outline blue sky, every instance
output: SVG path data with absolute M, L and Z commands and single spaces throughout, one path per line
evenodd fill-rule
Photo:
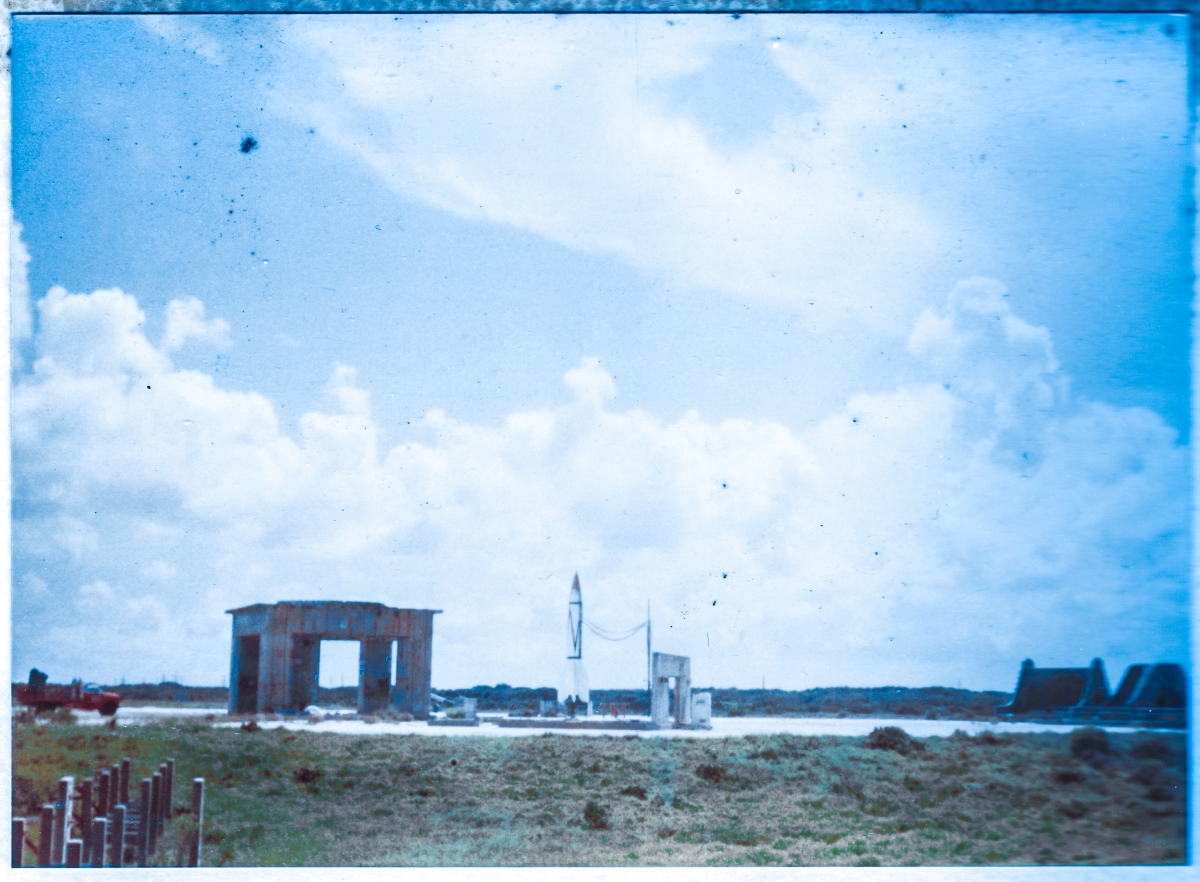
M 101 675 L 217 683 L 226 670 L 227 607 L 257 601 L 341 596 L 439 608 L 436 683 L 554 682 L 566 589 L 576 568 L 597 622 L 620 628 L 653 601 L 663 650 L 692 654 L 698 682 L 788 686 L 899 683 L 1008 688 L 1021 658 L 1080 665 L 1101 654 L 1110 664 L 1187 658 L 1190 257 L 1185 201 L 1185 27 L 1174 17 L 215 17 L 16 17 L 13 56 L 13 199 L 29 286 L 14 293 L 14 665 Z M 64 609 L 129 634 L 148 628 L 155 648 L 138 660 L 95 659 L 73 644 Z M 594 649 L 592 685 L 635 685 L 644 663 L 622 646 Z

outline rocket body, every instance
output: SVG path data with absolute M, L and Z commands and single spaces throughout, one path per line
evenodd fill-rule
M 583 704 L 585 713 L 590 699 L 590 693 L 587 675 L 582 658 L 582 630 L 583 620 L 581 588 L 576 574 L 569 592 L 568 603 L 568 649 L 567 660 L 560 676 L 559 701 L 570 707 Z
M 573 659 L 582 659 L 582 602 L 581 591 L 577 574 L 576 574 L 569 593 L 568 612 L 568 623 L 569 635 L 571 643 L 568 658 Z

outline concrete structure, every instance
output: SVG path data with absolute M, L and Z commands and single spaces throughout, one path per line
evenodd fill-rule
M 690 658 L 662 653 L 653 653 L 652 666 L 651 721 L 657 728 L 666 728 L 673 724 L 675 728 L 690 726 L 692 721 Z
M 357 640 L 360 644 L 358 712 L 369 713 L 391 708 L 424 720 L 429 714 L 431 683 L 431 649 L 433 616 L 441 611 L 390 608 L 378 603 L 326 601 L 293 601 L 249 606 L 226 611 L 233 616 L 229 713 L 280 712 L 302 712 L 306 706 L 317 704 L 319 675 L 320 644 L 321 640 Z
M 712 695 L 708 692 L 700 692 L 692 694 L 691 722 L 694 727 L 711 728 L 712 706 Z
M 1115 694 L 1110 696 L 1102 660 L 1095 658 L 1089 668 L 1061 668 L 1039 669 L 1028 659 L 1023 662 L 1013 701 L 996 709 L 999 714 L 1046 716 L 1065 723 L 1097 722 L 1108 723 L 1125 723 L 1180 728 L 1186 726 L 1187 679 L 1184 669 L 1178 664 L 1134 664 L 1127 669 Z
M 1032 712 L 1049 712 L 1056 708 L 1088 704 L 1106 704 L 1110 696 L 1102 659 L 1096 658 L 1088 668 L 1037 668 L 1031 659 L 1026 659 L 1022 664 L 1014 697 L 1010 703 L 997 708 L 997 713 L 1020 714 Z
M 1186 709 L 1187 684 L 1185 672 L 1179 664 L 1160 663 L 1156 664 L 1136 664 L 1128 667 L 1115 694 L 1109 703 L 1110 706 L 1128 708 Z

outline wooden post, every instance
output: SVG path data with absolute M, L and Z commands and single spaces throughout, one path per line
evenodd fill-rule
M 146 778 L 141 781 L 140 792 L 139 817 L 136 838 L 136 862 L 138 867 L 147 867 L 149 855 L 149 833 L 151 826 L 152 779 Z
M 83 852 L 81 856 L 81 865 L 90 863 L 89 850 L 91 826 L 93 815 L 93 782 L 91 778 L 87 778 L 80 784 L 80 806 L 79 819 L 80 835 L 83 845 Z
M 165 825 L 170 813 L 170 805 L 168 796 L 169 780 L 169 772 L 167 764 L 165 762 L 159 765 L 159 772 L 161 776 L 161 786 L 159 804 L 159 810 L 157 816 L 157 836 L 161 836 L 165 829 Z
M 121 776 L 120 764 L 113 764 L 110 771 L 110 795 L 107 815 L 111 815 L 117 804 L 127 805 L 127 803 L 122 801 L 120 797 L 120 774 Z
M 97 815 L 100 817 L 107 817 L 111 815 L 112 809 L 116 802 L 111 799 L 112 791 L 112 775 L 111 770 L 107 769 L 101 771 L 99 778 Z
M 39 822 L 38 851 L 37 867 L 52 867 L 52 852 L 53 832 L 55 824 L 56 805 L 49 803 L 42 805 Z
M 163 778 L 161 773 L 155 772 L 151 779 L 151 789 L 150 808 L 146 818 L 148 826 L 147 838 L 148 854 L 153 856 L 156 852 L 161 810 L 161 802 Z
M 110 863 L 113 868 L 122 868 L 124 861 L 124 851 L 126 807 L 123 803 L 113 806 L 113 827 L 111 837 L 111 854 Z
M 103 868 L 105 861 L 105 846 L 107 838 L 107 831 L 108 823 L 105 817 L 101 816 L 93 819 L 90 838 L 90 866 L 94 868 Z
M 120 767 L 120 783 L 118 799 L 117 802 L 128 807 L 130 803 L 131 773 L 131 759 L 127 757 L 122 760 Z
M 65 776 L 59 779 L 56 797 L 55 813 L 51 843 L 51 860 L 53 866 L 61 866 L 65 864 L 66 854 L 66 842 L 69 837 L 72 819 L 71 805 L 74 788 L 74 776 Z
M 192 817 L 195 827 L 190 844 L 188 862 L 188 867 L 202 867 L 203 819 L 204 797 L 204 778 L 195 778 L 192 785 L 191 804 Z
M 23 868 L 24 864 L 24 855 L 25 823 L 24 819 L 14 818 L 12 821 L 12 868 Z
M 173 794 L 173 782 L 175 770 L 175 758 L 168 758 L 166 765 L 167 767 L 167 774 L 165 779 L 166 785 L 166 797 L 165 802 L 166 806 L 165 821 L 169 825 L 172 816 Z
M 82 864 L 83 841 L 79 839 L 68 839 L 67 843 L 65 863 L 65 867 L 72 868 L 80 868 Z

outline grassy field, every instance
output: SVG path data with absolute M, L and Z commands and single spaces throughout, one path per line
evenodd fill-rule
M 129 755 L 138 781 L 169 756 L 177 759 L 177 781 L 207 778 L 205 860 L 208 866 L 416 865 L 916 865 L 1178 863 L 1185 861 L 1185 746 L 1182 734 L 1109 735 L 1081 729 L 1070 736 L 1038 735 L 910 739 L 894 729 L 867 738 L 778 736 L 703 740 L 552 736 L 526 737 L 351 736 L 274 730 L 242 731 L 197 723 L 112 729 L 53 723 L 14 723 L 13 810 L 31 818 L 62 774 L 83 777 Z M 189 819 L 182 813 L 158 854 L 160 864 L 179 860 L 175 837 Z M 178 787 L 176 813 L 182 812 L 187 787 Z

